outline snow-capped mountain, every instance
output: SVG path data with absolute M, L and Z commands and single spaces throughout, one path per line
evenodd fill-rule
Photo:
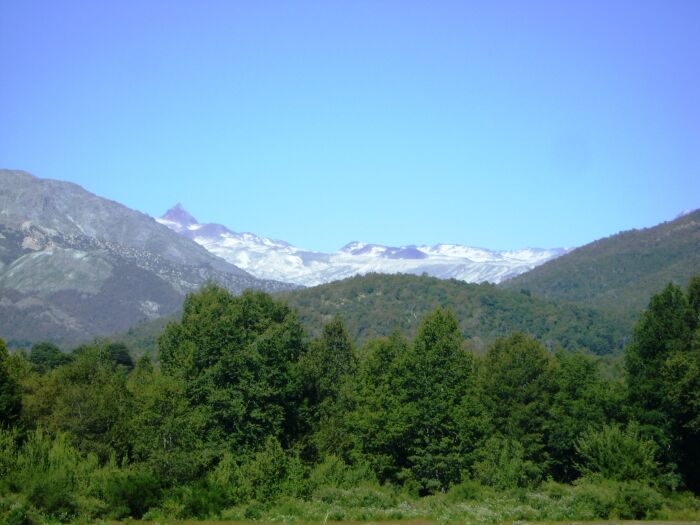
M 350 243 L 334 253 L 324 253 L 301 249 L 283 241 L 263 237 L 250 233 L 236 233 L 219 224 L 201 224 L 178 203 L 156 221 L 187 237 L 192 239 L 214 254 L 260 278 L 277 280 L 307 286 L 312 286 L 368 272 L 426 274 L 441 278 L 454 278 L 470 282 L 499 282 L 532 269 L 545 262 L 566 253 L 565 249 L 527 249 L 508 251 L 496 251 L 451 244 L 441 244 L 430 246 L 411 246 L 393 247 L 355 242 Z

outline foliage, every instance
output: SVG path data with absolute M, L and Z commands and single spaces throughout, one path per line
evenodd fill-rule
M 307 455 L 320 453 L 342 449 L 345 436 L 340 430 L 341 424 L 340 418 L 345 409 L 342 397 L 344 385 L 353 378 L 357 365 L 353 345 L 340 317 L 336 317 L 324 326 L 320 337 L 312 341 L 305 353 L 300 358 L 299 367 L 305 401 L 303 419 L 313 435 Z
M 246 293 L 237 298 L 213 284 L 187 297 L 182 317 L 168 325 L 160 338 L 160 362 L 143 355 L 134 364 L 127 347 L 102 340 L 77 348 L 65 362 L 53 363 L 50 348 L 34 366 L 20 353 L 0 352 L 4 425 L 0 427 L 0 523 L 93 522 L 98 520 L 215 518 L 283 522 L 404 519 L 479 523 L 663 518 L 700 519 L 700 500 L 677 488 L 694 488 L 698 430 L 700 280 L 692 280 L 687 292 L 672 285 L 652 298 L 625 356 L 625 376 L 614 373 L 615 362 L 578 352 L 550 351 L 533 337 L 518 332 L 491 342 L 484 353 L 465 337 L 453 312 L 438 307 L 424 316 L 411 340 L 397 331 L 355 347 L 341 317 L 328 320 L 318 337 L 309 339 L 290 307 L 264 294 Z
M 545 473 L 550 466 L 550 457 L 546 448 L 548 420 L 555 388 L 555 363 L 551 355 L 536 341 L 522 334 L 517 333 L 505 339 L 499 339 L 489 349 L 485 357 L 481 374 L 481 385 L 484 404 L 491 417 L 492 428 L 507 439 L 519 442 L 523 449 L 523 458 L 538 465 L 541 474 Z
M 637 424 L 632 423 L 623 429 L 616 425 L 606 425 L 600 430 L 589 429 L 578 438 L 575 444 L 576 453 L 580 459 L 576 466 L 583 476 L 597 475 L 607 479 L 619 481 L 640 481 L 653 482 L 658 474 L 658 466 L 655 459 L 657 448 L 654 442 L 640 436 Z
M 320 334 L 322 325 L 337 315 L 341 316 L 353 341 L 360 344 L 381 336 L 390 336 L 396 329 L 408 336 L 414 336 L 421 318 L 438 307 L 450 309 L 456 316 L 461 334 L 477 349 L 483 349 L 497 338 L 507 336 L 513 332 L 523 332 L 537 339 L 551 349 L 562 347 L 568 350 L 586 349 L 600 355 L 619 352 L 631 329 L 631 321 L 592 309 L 567 303 L 557 303 L 529 296 L 520 292 L 500 289 L 491 284 L 470 284 L 456 280 L 443 280 L 427 276 L 368 274 L 305 289 L 284 293 L 279 296 L 299 312 L 300 319 L 314 335 Z
M 9 355 L 4 340 L 0 339 L 0 429 L 11 426 L 16 423 L 19 417 L 22 406 L 22 402 L 20 386 L 11 373 L 9 366 Z
M 225 450 L 235 450 L 239 453 L 253 453 L 270 434 L 288 443 L 298 422 L 295 399 L 300 397 L 297 364 L 305 345 L 301 326 L 289 308 L 263 293 L 245 292 L 237 298 L 216 285 L 207 285 L 199 293 L 189 295 L 185 301 L 181 320 L 169 324 L 159 338 L 160 360 L 164 374 L 182 383 L 186 400 L 192 409 L 200 412 L 209 441 L 222 447 L 213 453 L 218 456 Z
M 687 484 L 696 489 L 700 487 L 700 417 L 700 314 L 697 296 L 699 286 L 697 277 L 691 280 L 687 295 L 679 286 L 671 284 L 651 298 L 648 309 L 644 312 L 635 330 L 632 344 L 626 349 L 625 356 L 628 390 L 628 402 L 632 418 L 640 422 L 643 431 L 656 441 L 662 452 L 661 460 L 668 465 L 677 465 Z
M 50 342 L 40 342 L 33 345 L 29 357 L 29 361 L 35 366 L 38 371 L 43 373 L 70 362 L 70 356 L 62 351 L 54 344 Z
M 406 371 L 413 379 L 407 386 L 409 404 L 408 435 L 409 439 L 408 458 L 411 475 L 427 493 L 446 489 L 450 484 L 459 481 L 461 472 L 467 465 L 470 454 L 477 444 L 460 430 L 470 424 L 469 415 L 460 410 L 454 410 L 474 394 L 475 382 L 471 354 L 462 349 L 463 340 L 453 313 L 447 310 L 437 309 L 422 320 L 406 359 Z
M 531 460 L 525 459 L 525 449 L 519 441 L 496 436 L 492 436 L 485 442 L 478 452 L 478 459 L 472 470 L 474 478 L 481 484 L 503 490 L 526 486 L 536 480 L 540 474 L 539 470 Z
M 574 445 L 579 436 L 590 428 L 600 428 L 607 422 L 614 422 L 623 418 L 620 407 L 624 405 L 625 385 L 618 381 L 604 381 L 599 361 L 580 352 L 571 353 L 559 352 L 555 355 L 554 390 L 545 425 L 546 447 L 550 460 L 552 475 L 556 480 L 571 481 L 578 476 L 574 465 L 576 456 Z
M 85 346 L 74 352 L 70 363 L 55 369 L 38 379 L 32 390 L 25 398 L 26 415 L 36 426 L 44 428 L 53 434 L 65 432 L 80 451 L 96 453 L 101 459 L 107 459 L 112 451 L 124 457 L 128 452 L 128 428 L 127 421 L 130 414 L 132 400 L 126 388 L 126 377 L 123 371 L 115 370 L 113 361 L 104 346 Z
M 649 297 L 670 282 L 683 286 L 700 269 L 700 210 L 696 210 L 675 220 L 663 223 L 652 228 L 626 231 L 581 247 L 525 273 L 502 283 L 499 287 L 515 291 L 525 289 L 531 291 L 532 295 L 556 301 L 565 301 L 615 312 L 621 321 L 634 320 L 645 307 Z

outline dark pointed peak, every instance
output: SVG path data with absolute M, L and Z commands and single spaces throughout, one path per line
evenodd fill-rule
M 193 224 L 197 224 L 198 222 L 192 215 L 188 213 L 179 201 L 165 213 L 161 218 L 178 224 L 184 227 L 189 226 Z

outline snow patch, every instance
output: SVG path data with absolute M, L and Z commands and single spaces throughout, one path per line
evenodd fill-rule
M 354 241 L 347 244 L 334 253 L 324 253 L 301 249 L 285 242 L 264 237 L 248 232 L 236 233 L 221 225 L 191 222 L 186 225 L 170 219 L 174 215 L 171 210 L 156 221 L 192 239 L 214 254 L 260 278 L 277 280 L 305 286 L 312 286 L 369 272 L 426 274 L 441 278 L 453 278 L 469 282 L 491 282 L 496 283 L 529 270 L 568 251 L 563 249 L 549 249 L 527 248 L 517 250 L 497 251 L 454 244 L 438 244 L 430 246 L 413 246 L 391 247 Z M 175 211 L 180 216 L 194 219 L 181 206 Z

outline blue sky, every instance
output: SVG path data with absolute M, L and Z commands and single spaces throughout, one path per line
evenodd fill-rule
M 0 0 L 0 166 L 27 170 L 38 176 L 73 181 L 94 192 L 155 216 L 180 200 L 198 219 L 285 240 L 306 248 L 331 251 L 354 239 L 393 245 L 450 242 L 497 249 L 580 245 L 627 228 L 652 226 L 700 203 L 700 3 L 696 1 L 394 1 L 138 1 L 100 2 Z

